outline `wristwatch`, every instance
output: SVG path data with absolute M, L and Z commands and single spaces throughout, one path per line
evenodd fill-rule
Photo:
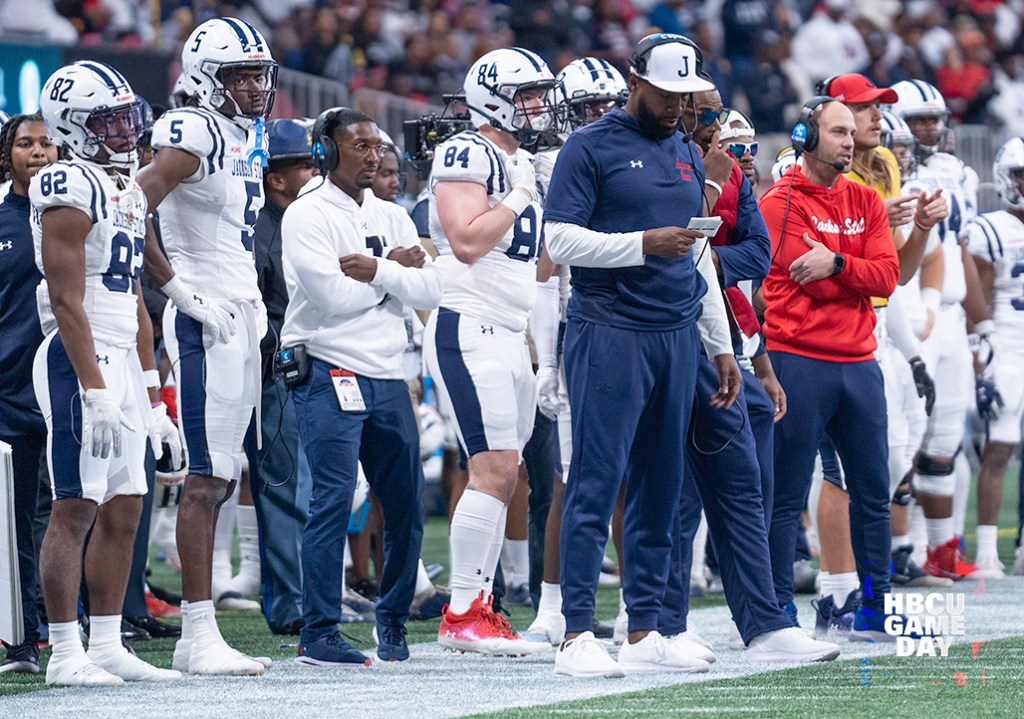
M 837 252 L 834 256 L 834 262 L 832 276 L 836 276 L 842 272 L 845 266 L 845 256 Z

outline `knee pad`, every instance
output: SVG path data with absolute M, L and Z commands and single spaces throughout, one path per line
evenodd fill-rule
M 238 481 L 241 477 L 242 467 L 239 454 L 232 454 L 216 451 L 209 451 L 212 471 L 214 477 L 230 481 Z
M 923 454 L 919 454 L 915 461 L 915 473 L 913 477 L 913 485 L 916 490 L 940 496 L 953 496 L 955 488 L 956 480 L 954 474 L 954 467 L 955 459 L 945 460 L 938 460 Z

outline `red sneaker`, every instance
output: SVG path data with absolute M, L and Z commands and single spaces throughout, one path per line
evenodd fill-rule
M 180 608 L 157 598 L 148 589 L 145 593 L 145 598 L 147 609 L 150 615 L 155 618 L 177 617 L 181 616 L 181 612 Z
M 924 570 L 931 575 L 956 580 L 960 580 L 977 569 L 977 567 L 960 559 L 959 544 L 958 539 L 954 537 L 944 544 L 934 549 L 928 547 L 927 554 L 927 560 L 924 566 Z
M 513 632 L 510 625 L 505 618 L 495 613 L 491 607 L 491 598 L 484 600 L 482 591 L 466 612 L 459 614 L 450 611 L 446 604 L 442 611 L 442 617 L 438 632 L 438 641 L 444 648 L 464 652 L 473 652 L 496 656 L 522 656 L 551 650 L 548 643 L 526 641 Z

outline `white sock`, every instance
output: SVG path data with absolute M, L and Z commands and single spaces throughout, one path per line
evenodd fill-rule
M 189 601 L 182 599 L 180 606 L 182 620 L 181 627 L 181 640 L 188 641 L 192 641 L 193 637 L 192 626 L 189 611 Z
M 832 595 L 832 591 L 831 576 L 829 572 L 825 571 L 819 571 L 820 595 L 822 598 L 827 597 Z
M 838 609 L 843 607 L 847 600 L 850 594 L 857 590 L 860 586 L 860 581 L 856 572 L 847 572 L 843 573 L 830 573 L 830 582 L 832 586 L 832 595 L 835 606 Z
M 933 550 L 947 543 L 954 538 L 953 523 L 953 517 L 946 517 L 934 519 L 926 517 L 925 522 L 928 539 L 928 546 Z
M 537 612 L 538 616 L 545 614 L 561 614 L 561 595 L 559 583 L 552 583 L 542 582 L 540 599 Z
M 216 623 L 214 604 L 212 600 L 206 600 L 192 603 L 188 607 L 194 642 L 198 644 L 207 645 L 222 641 L 220 633 Z
M 414 594 L 418 595 L 433 587 L 432 583 L 426 571 L 424 563 L 421 557 L 418 563 L 416 584 Z
M 953 499 L 953 530 L 955 536 L 962 536 L 965 532 L 966 515 L 970 492 L 971 478 L 971 472 L 969 463 L 964 452 L 959 452 L 954 461 L 954 473 L 956 481 Z
M 233 573 L 231 558 L 235 523 L 235 516 L 238 503 L 237 487 L 230 497 L 221 505 L 215 529 L 212 571 L 212 598 L 216 601 L 223 593 L 231 590 L 231 581 Z
M 899 547 L 905 546 L 911 544 L 909 535 L 894 535 L 892 539 L 892 548 L 895 549 Z
M 484 568 L 484 577 L 483 590 L 485 598 L 490 596 L 493 590 L 493 585 L 502 547 L 505 541 L 505 529 L 507 521 L 507 505 L 502 508 L 498 521 Z M 506 577 L 506 587 L 509 585 Z
M 914 548 L 913 558 L 916 563 L 922 565 L 926 559 L 926 551 L 929 546 L 926 529 L 926 521 L 921 507 L 916 502 L 912 502 L 910 507 L 909 530 L 909 535 Z
M 485 568 L 499 521 L 505 506 L 500 500 L 482 492 L 467 488 L 460 499 L 453 516 L 450 529 L 451 571 L 450 579 L 452 593 L 449 610 L 457 614 L 464 613 L 479 594 L 483 585 Z
M 100 616 L 90 616 L 89 654 L 93 655 L 115 653 L 122 650 L 120 630 L 122 615 L 102 615 Z
M 626 604 L 624 598 L 624 593 L 622 588 L 620 588 L 619 593 L 619 612 L 623 614 L 626 610 Z
M 976 558 L 981 559 L 982 557 L 996 559 L 998 558 L 997 539 L 998 527 L 995 525 L 982 525 L 978 524 L 976 538 L 977 543 Z
M 529 545 L 528 540 L 512 540 L 505 538 L 500 553 L 500 559 L 505 578 L 506 587 L 525 585 L 529 583 Z
M 233 589 L 247 596 L 259 596 L 261 575 L 260 571 L 259 532 L 256 510 L 253 505 L 238 505 L 236 519 L 239 537 L 241 559 L 238 573 L 232 580 L 231 585 Z
M 77 621 L 49 623 L 49 641 L 52 648 L 51 661 L 66 659 L 77 656 L 85 657 L 85 652 L 79 631 L 79 625 Z

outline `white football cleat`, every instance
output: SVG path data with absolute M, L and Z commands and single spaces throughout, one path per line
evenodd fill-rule
M 1005 579 L 1005 566 L 996 556 L 977 556 L 975 562 L 977 569 L 970 574 L 970 579 L 1002 580 Z
M 97 653 L 88 655 L 91 660 L 106 671 L 126 681 L 176 681 L 182 679 L 182 673 L 177 670 L 169 670 L 156 667 L 146 662 L 119 646 L 114 652 L 106 654 Z
M 752 639 L 744 654 L 745 661 L 749 663 L 809 663 L 835 660 L 840 655 L 840 648 L 837 644 L 812 639 L 799 628 L 791 627 L 766 633 Z
M 588 631 L 569 641 L 563 642 L 556 653 L 554 673 L 559 676 L 590 678 L 620 678 L 625 676 L 624 670 L 608 653 L 600 641 L 595 638 L 593 632 Z
M 261 611 L 261 606 L 259 602 L 246 598 L 238 592 L 232 591 L 226 591 L 219 596 L 215 603 L 215 609 L 222 611 Z
M 193 642 L 189 655 L 188 670 L 192 674 L 213 675 L 256 676 L 261 675 L 266 671 L 263 663 L 251 658 L 232 648 L 222 640 L 205 645 L 200 645 Z
M 564 616 L 560 613 L 538 614 L 528 629 L 520 636 L 528 641 L 547 642 L 556 648 L 564 642 L 566 625 Z
M 123 686 L 125 682 L 121 677 L 110 673 L 88 658 L 86 654 L 82 653 L 75 656 L 66 658 L 62 661 L 55 661 L 52 657 L 48 664 L 46 672 L 46 681 L 47 685 L 64 686 L 103 687 Z
M 627 674 L 651 672 L 670 672 L 689 673 L 708 672 L 711 666 L 707 661 L 691 656 L 666 639 L 656 631 L 651 631 L 641 640 L 632 644 L 627 641 L 621 647 L 618 659 L 619 664 Z
M 673 646 L 674 649 L 688 656 L 708 662 L 709 664 L 716 662 L 716 656 L 712 650 L 687 636 L 688 632 L 681 633 L 664 637 L 665 641 Z
M 1024 546 L 1017 548 L 1015 552 L 1015 560 L 1012 571 L 1012 574 L 1016 576 L 1020 576 L 1024 575 Z

